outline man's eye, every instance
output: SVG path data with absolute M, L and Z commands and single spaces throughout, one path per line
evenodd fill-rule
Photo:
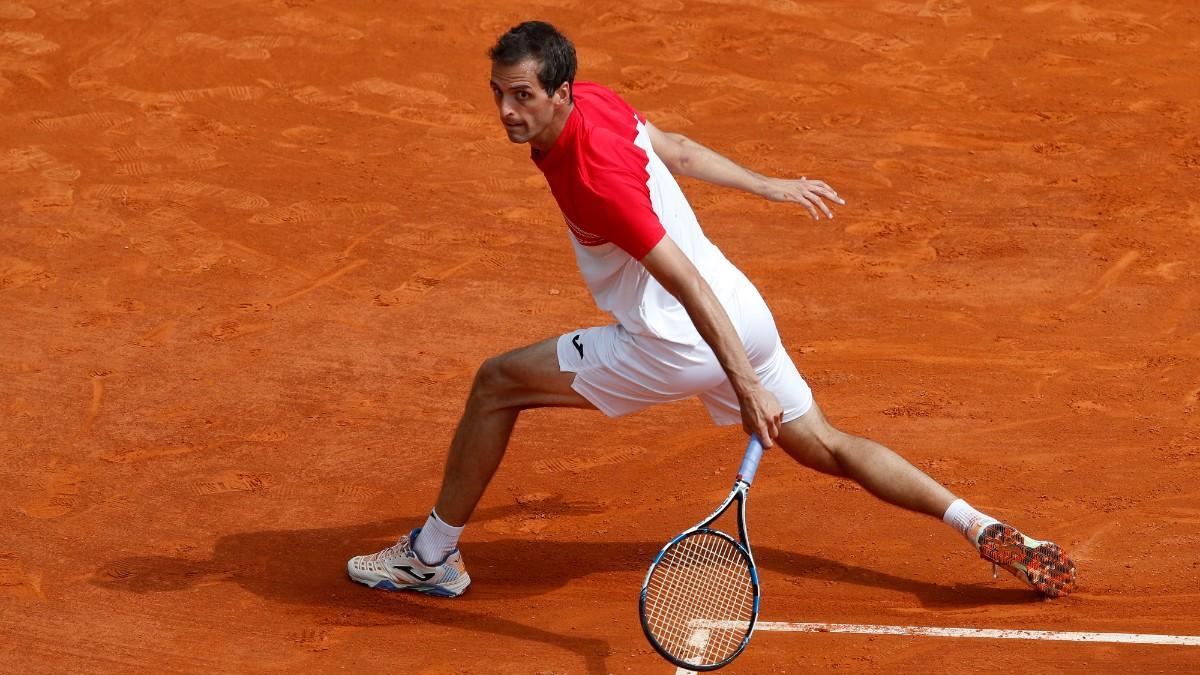
M 521 91 L 516 94 L 516 97 L 520 100 L 527 100 L 531 95 L 525 91 Z

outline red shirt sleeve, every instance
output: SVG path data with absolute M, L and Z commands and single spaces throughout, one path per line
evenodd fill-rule
M 665 236 L 665 229 L 653 209 L 647 187 L 644 183 L 638 184 L 635 177 L 625 174 L 608 173 L 599 177 L 597 183 L 588 186 L 587 195 L 583 197 L 582 212 L 587 214 L 585 221 L 575 223 L 587 232 L 613 243 L 637 260 L 641 260 Z
M 646 169 L 648 159 L 644 151 L 627 141 L 621 140 L 609 132 L 601 131 L 593 135 L 593 152 L 589 152 L 585 177 L 576 196 L 578 208 L 571 209 L 579 216 L 575 224 L 586 232 L 614 243 L 636 260 L 640 260 L 661 241 L 666 232 L 653 206 L 648 184 L 649 176 Z

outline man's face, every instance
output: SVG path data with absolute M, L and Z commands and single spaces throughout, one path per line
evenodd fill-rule
M 515 143 L 526 143 L 539 137 L 553 121 L 556 111 L 566 104 L 569 98 L 568 85 L 564 84 L 552 96 L 547 94 L 539 82 L 537 74 L 538 62 L 531 58 L 510 66 L 493 64 L 490 84 L 501 121 L 510 140 Z

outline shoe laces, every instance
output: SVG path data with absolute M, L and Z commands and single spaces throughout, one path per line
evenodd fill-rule
M 372 561 L 382 562 L 389 558 L 396 557 L 410 557 L 412 554 L 411 544 L 409 535 L 403 535 L 395 544 L 372 555 Z

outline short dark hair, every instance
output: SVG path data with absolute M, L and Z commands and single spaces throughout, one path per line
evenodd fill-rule
M 537 60 L 539 82 L 548 95 L 552 95 L 564 82 L 572 84 L 571 99 L 573 101 L 573 83 L 576 74 L 577 60 L 573 44 L 551 24 L 539 21 L 526 21 L 512 28 L 500 37 L 488 53 L 493 63 L 508 66 L 515 65 L 529 58 Z

